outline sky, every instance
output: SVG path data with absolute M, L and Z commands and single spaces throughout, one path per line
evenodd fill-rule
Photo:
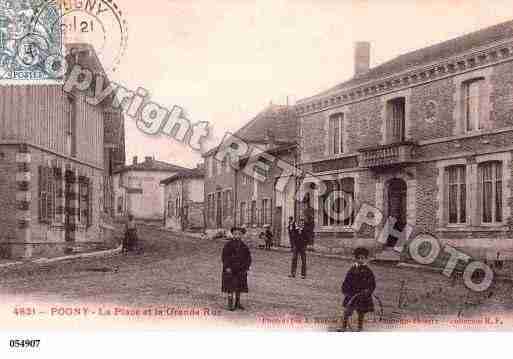
M 371 66 L 377 65 L 403 53 L 424 47 L 502 22 L 513 19 L 513 6 L 511 1 L 447 0 L 418 1 L 406 0 L 272 0 L 218 0 L 206 1 L 160 0 L 135 1 L 131 0 L 115 0 L 128 24 L 129 37 L 127 49 L 116 72 L 110 74 L 112 79 L 131 89 L 143 87 L 150 91 L 151 99 L 170 109 L 176 104 L 184 109 L 192 122 L 209 121 L 214 131 L 208 146 L 214 146 L 226 131 L 235 131 L 271 103 L 278 104 L 293 103 L 299 99 L 313 95 L 353 76 L 353 46 L 356 41 L 371 41 Z M 127 117 L 125 122 L 127 163 L 135 156 L 153 156 L 157 159 L 188 167 L 193 167 L 202 159 L 198 153 L 168 137 L 144 135 L 131 119 Z

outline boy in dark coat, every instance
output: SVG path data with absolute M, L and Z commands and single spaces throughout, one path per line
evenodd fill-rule
M 231 229 L 232 239 L 224 246 L 222 254 L 223 269 L 222 276 L 222 292 L 228 293 L 228 308 L 231 312 L 236 309 L 244 310 L 240 303 L 240 293 L 248 293 L 247 272 L 251 265 L 251 256 L 250 251 L 246 244 L 240 239 L 245 232 L 244 228 L 234 228 Z M 233 296 L 235 292 L 235 305 L 233 305 Z
M 348 320 L 356 309 L 358 316 L 358 331 L 362 331 L 364 318 L 366 313 L 374 311 L 372 295 L 376 286 L 374 274 L 365 262 L 369 255 L 369 251 L 365 248 L 358 248 L 353 252 L 357 262 L 350 268 L 342 285 L 342 292 L 345 296 L 343 304 L 345 308 L 342 331 L 347 329 Z

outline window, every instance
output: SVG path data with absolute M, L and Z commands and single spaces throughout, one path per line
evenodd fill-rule
M 173 217 L 173 201 L 170 197 L 167 202 L 167 216 L 169 217 Z
M 92 223 L 92 187 L 90 179 L 86 177 L 81 176 L 79 179 L 79 201 L 78 222 L 87 227 L 89 227 Z
M 179 217 L 180 211 L 180 205 L 179 198 L 176 198 L 175 201 L 175 217 Z
M 224 209 L 225 217 L 232 215 L 233 210 L 232 191 L 230 190 L 228 190 L 224 192 L 225 198 L 225 205 Z
M 43 166 L 39 166 L 39 218 L 40 222 L 45 223 L 52 223 L 55 218 L 55 210 L 57 186 L 57 178 L 55 178 L 52 168 Z
M 262 210 L 261 223 L 264 224 L 270 224 L 271 222 L 271 215 L 270 217 L 271 208 L 269 199 L 263 199 L 262 202 Z
M 212 156 L 212 175 L 215 176 L 217 175 L 217 161 L 214 156 L 213 158 Z
M 466 215 L 466 188 L 467 190 L 466 181 L 466 166 L 451 166 L 446 169 L 447 182 L 446 193 L 448 201 L 448 219 L 450 224 L 463 224 L 467 222 Z
M 329 121 L 329 139 L 330 153 L 335 155 L 338 154 L 342 154 L 344 149 L 343 144 L 344 114 L 341 113 L 330 116 Z
M 66 146 L 68 155 L 75 157 L 77 153 L 77 141 L 76 137 L 77 137 L 76 129 L 77 107 L 76 100 L 73 95 L 69 95 L 68 100 L 70 107 L 66 124 Z
M 207 199 L 207 204 L 206 202 L 207 210 L 206 208 L 207 218 L 210 219 L 212 218 L 212 208 L 211 210 L 212 204 L 212 199 L 211 194 L 208 194 Z
M 251 213 L 250 224 L 252 225 L 256 224 L 257 219 L 256 212 L 256 201 L 252 201 L 251 204 Z
M 405 141 L 405 109 L 406 101 L 404 97 L 400 97 L 389 101 L 387 104 L 387 135 L 389 143 L 401 142 Z
M 490 224 L 493 223 L 498 223 L 502 222 L 503 218 L 502 214 L 503 210 L 502 205 L 502 162 L 495 161 L 497 162 L 485 162 L 479 166 L 481 195 L 481 213 L 482 223 Z
M 240 225 L 243 225 L 246 221 L 245 222 L 246 216 L 246 204 L 245 202 L 241 202 L 240 207 Z
M 227 216 L 228 212 L 228 191 L 224 191 L 223 193 L 222 206 L 222 213 L 224 219 Z
M 123 212 L 123 196 L 119 196 L 118 199 L 117 206 L 117 210 L 118 214 L 122 214 Z
M 227 157 L 224 157 L 221 163 L 221 173 L 223 173 L 227 171 Z
M 483 92 L 484 79 L 481 78 L 468 81 L 463 84 L 463 113 L 465 121 L 465 127 L 467 132 L 472 131 L 478 130 L 482 128 L 482 123 L 480 122 L 481 114 L 483 110 L 483 103 L 484 99 Z
M 324 181 L 327 189 L 326 192 L 320 199 L 322 208 L 321 213 L 322 218 L 321 222 L 323 226 L 349 226 L 353 224 L 354 220 L 353 204 L 354 198 L 354 178 L 343 178 L 345 179 L 338 180 Z

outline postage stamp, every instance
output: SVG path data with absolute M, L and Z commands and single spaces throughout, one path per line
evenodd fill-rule
M 73 45 L 86 44 L 92 47 L 106 72 L 114 72 L 119 64 L 126 49 L 128 36 L 127 23 L 123 18 L 121 8 L 111 0 L 89 0 L 85 1 L 65 0 L 0 0 L 0 78 L 3 82 L 16 83 L 38 83 L 50 81 L 58 81 L 62 82 L 67 69 L 66 58 L 66 44 L 73 51 Z
M 0 0 L 0 79 L 16 82 L 51 80 L 59 80 L 63 78 L 62 61 L 55 61 L 62 58 L 63 41 L 59 28 L 54 25 L 60 21 L 59 9 L 56 2 L 49 2 L 43 11 L 41 11 L 41 0 Z

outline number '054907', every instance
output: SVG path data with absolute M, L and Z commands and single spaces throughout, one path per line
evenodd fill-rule
M 40 340 L 32 339 L 13 339 L 9 341 L 9 344 L 11 348 L 27 348 L 25 349 L 32 348 L 39 348 L 40 342 Z

